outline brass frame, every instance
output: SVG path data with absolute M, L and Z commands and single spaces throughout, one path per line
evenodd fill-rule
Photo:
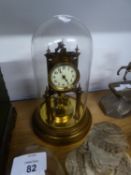
M 61 146 L 73 144 L 77 142 L 79 142 L 84 139 L 84 138 L 87 134 L 91 126 L 92 120 L 91 114 L 90 113 L 88 109 L 84 110 L 84 111 L 81 116 L 80 113 L 80 107 L 82 90 L 79 83 L 79 86 L 78 83 L 80 78 L 80 74 L 78 68 L 78 64 L 80 52 L 79 53 L 78 45 L 75 50 L 76 51 L 67 51 L 65 47 L 63 42 L 60 42 L 54 52 L 53 52 L 48 48 L 46 53 L 45 56 L 47 61 L 48 81 L 48 88 L 47 86 L 44 96 L 43 94 L 44 99 L 43 104 L 46 105 L 46 109 L 43 110 L 46 111 L 47 116 L 46 122 L 42 120 L 40 112 L 41 106 L 36 110 L 33 116 L 33 128 L 35 132 L 43 141 L 51 144 L 52 145 Z M 76 97 L 76 101 L 74 122 L 73 125 L 66 127 L 61 121 L 61 127 L 53 126 L 52 124 L 54 120 L 52 113 L 51 104 L 51 97 L 56 95 L 60 96 L 67 92 L 73 92 Z M 60 88 L 56 86 L 53 85 L 51 81 L 51 74 L 55 67 L 61 65 L 68 65 L 74 68 L 76 72 L 76 80 L 72 85 L 67 88 Z M 58 115 L 60 119 L 59 111 L 60 109 L 57 110 L 58 114 Z M 46 117 L 45 113 L 43 116 Z M 68 123 L 69 119 L 67 122 Z

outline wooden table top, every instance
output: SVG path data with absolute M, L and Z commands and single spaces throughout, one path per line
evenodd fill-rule
M 39 138 L 39 137 L 34 134 L 32 127 L 32 122 L 31 124 L 32 119 L 32 115 L 34 111 L 39 105 L 41 103 L 40 100 L 26 100 L 24 101 L 19 101 L 13 102 L 13 106 L 14 106 L 17 112 L 17 116 L 16 125 L 13 131 L 12 136 L 10 147 L 10 150 L 9 157 L 13 157 L 16 155 L 23 153 L 26 149 L 27 148 L 33 145 L 39 145 L 46 148 L 46 147 L 50 148 L 52 146 L 45 143 Z M 109 92 L 107 91 L 101 91 L 97 92 L 89 93 L 87 105 L 92 115 L 93 121 L 92 126 L 96 123 L 104 121 L 112 122 L 115 124 L 116 124 L 121 127 L 123 131 L 126 135 L 130 146 L 131 144 L 131 116 L 121 119 L 112 118 L 105 115 L 100 108 L 98 104 L 98 103 L 102 96 L 106 95 Z M 59 157 L 63 152 L 63 150 L 67 151 L 71 150 L 67 147 L 66 147 L 63 149 L 56 148 L 56 153 Z M 131 148 L 129 148 L 129 153 L 131 153 Z

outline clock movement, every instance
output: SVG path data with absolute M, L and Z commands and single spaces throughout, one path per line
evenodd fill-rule
M 84 25 L 81 24 L 78 20 L 73 17 L 65 15 L 59 15 L 54 17 L 50 20 L 44 23 L 38 30 L 34 36 L 32 49 L 33 53 L 33 59 L 34 69 L 37 85 L 37 89 L 42 98 L 42 102 L 39 108 L 35 112 L 33 116 L 33 127 L 35 132 L 45 141 L 50 143 L 54 145 L 66 145 L 74 143 L 79 141 L 83 139 L 87 134 L 91 125 L 91 115 L 87 107 L 87 96 L 89 76 L 90 71 L 91 55 L 91 37 L 89 32 Z

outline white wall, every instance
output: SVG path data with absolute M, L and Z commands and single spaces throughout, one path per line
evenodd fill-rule
M 93 38 L 93 58 L 91 75 L 90 82 L 90 89 L 93 90 L 107 88 L 108 83 L 114 81 L 121 80 L 123 71 L 120 77 L 116 77 L 116 70 L 122 65 L 127 65 L 130 60 L 131 62 L 131 0 L 65 0 L 19 0 L 0 0 L 0 65 L 2 69 L 6 83 L 11 99 L 15 99 L 28 98 L 35 96 L 35 86 L 34 88 L 35 81 L 33 76 L 33 72 L 31 58 L 31 40 L 32 34 L 36 31 L 37 27 L 47 19 L 55 15 L 60 14 L 67 14 L 75 16 L 88 26 Z

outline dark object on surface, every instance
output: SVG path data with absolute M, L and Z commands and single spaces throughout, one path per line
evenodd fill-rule
M 11 132 L 14 127 L 16 118 L 16 112 L 14 108 L 12 106 L 10 102 L 9 98 L 5 85 L 4 80 L 0 69 L 0 174 L 3 175 L 4 175 L 5 168 L 7 159 L 8 153 L 9 144 L 11 136 Z
M 127 102 L 131 102 L 131 81 L 123 81 L 121 82 L 117 82 L 109 84 L 109 87 L 113 94 L 115 94 L 116 97 L 121 98 Z
M 118 69 L 117 74 L 118 76 L 122 69 L 126 69 L 126 70 L 123 77 L 123 81 L 111 83 L 109 85 L 109 89 L 112 91 L 106 96 L 102 97 L 102 99 L 100 101 L 100 106 L 104 112 L 106 114 L 110 116 L 118 118 L 122 118 L 129 115 L 131 112 L 131 81 L 127 81 L 126 78 L 127 73 L 130 72 L 131 72 L 131 61 L 127 66 L 123 66 Z
M 109 92 L 106 96 L 103 96 L 100 100 L 99 104 L 102 110 L 106 115 L 117 118 L 121 118 L 126 117 L 130 114 L 131 110 L 131 102 L 128 102 L 124 100 L 121 98 L 116 97 L 113 93 Z
M 118 118 L 116 117 L 122 118 L 129 115 L 131 112 L 131 81 L 124 81 L 120 82 L 117 82 L 108 84 L 111 91 L 109 94 L 101 99 L 100 104 L 102 108 L 106 114 Z
M 106 114 L 110 116 L 118 118 L 122 118 L 129 115 L 131 112 L 131 81 L 121 81 L 123 82 L 119 82 L 111 83 L 109 84 L 110 92 L 105 96 L 101 98 L 100 102 L 100 106 L 104 112 Z

